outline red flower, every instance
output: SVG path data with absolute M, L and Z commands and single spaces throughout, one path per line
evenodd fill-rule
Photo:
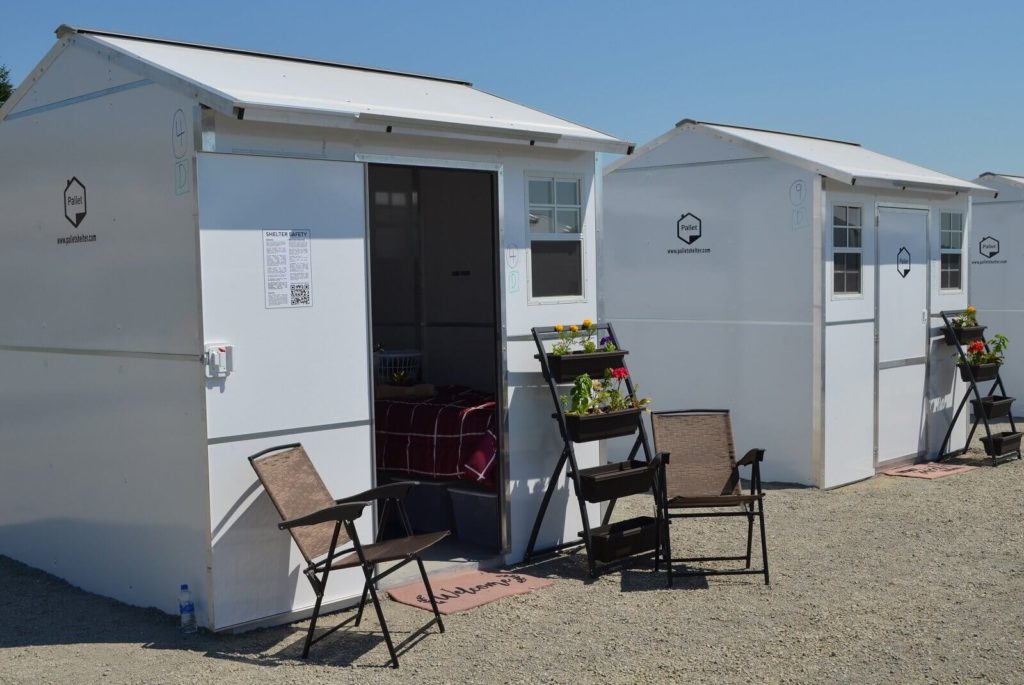
M 620 380 L 627 378 L 629 375 L 628 369 L 624 367 L 619 367 L 611 370 L 613 378 Z
M 983 341 L 974 341 L 968 346 L 967 351 L 970 353 L 975 354 L 984 352 L 985 348 Z

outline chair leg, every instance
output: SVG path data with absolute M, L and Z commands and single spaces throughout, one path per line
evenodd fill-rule
M 423 562 L 418 555 L 416 559 L 432 608 L 440 633 L 444 633 L 445 629 L 428 577 Z
M 768 556 L 765 529 L 764 509 L 763 502 L 759 501 L 758 510 L 758 514 L 760 525 L 760 531 L 762 554 L 762 558 L 764 570 L 764 580 L 766 586 L 770 584 Z
M 671 551 L 670 532 L 670 527 L 671 523 L 666 514 L 663 521 L 664 533 L 664 553 L 667 570 L 667 583 L 670 588 L 673 586 L 673 567 Z
M 323 597 L 323 592 L 316 592 L 316 601 L 310 621 L 310 623 L 302 654 L 303 659 L 307 658 L 312 644 L 315 629 Z
M 754 517 L 752 507 L 748 512 L 747 518 L 748 520 L 748 535 L 746 551 L 746 564 L 745 568 L 750 569 L 751 565 L 752 549 L 752 540 Z
M 377 593 L 373 585 L 371 571 L 368 567 L 364 565 L 363 570 L 368 590 L 374 606 L 388 649 L 392 662 L 392 666 L 396 669 L 399 667 L 397 655 L 391 638 Z
M 369 583 L 365 582 L 354 623 L 354 627 L 358 627 L 360 625 L 367 598 Z

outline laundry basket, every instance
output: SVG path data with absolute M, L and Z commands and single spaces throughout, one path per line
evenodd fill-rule
M 413 385 L 420 381 L 421 358 L 423 354 L 416 350 L 381 350 L 374 353 L 374 364 L 376 380 L 379 384 L 398 385 Z

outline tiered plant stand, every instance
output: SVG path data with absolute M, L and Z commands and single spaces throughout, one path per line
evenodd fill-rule
M 947 343 L 955 346 L 958 360 L 957 364 L 961 377 L 968 385 L 968 390 L 959 404 L 947 430 L 940 448 L 938 459 L 942 460 L 966 452 L 980 423 L 984 427 L 985 436 L 981 438 L 986 452 L 994 465 L 1013 457 L 1022 458 L 1021 447 L 1022 434 L 1018 432 L 1012 414 L 1012 405 L 1015 399 L 1007 396 L 1000 374 L 1000 364 L 989 364 L 974 366 L 968 364 L 965 346 L 974 340 L 981 340 L 988 351 L 988 345 L 983 336 L 985 326 L 955 329 L 951 319 L 962 314 L 963 310 L 941 312 L 945 327 L 944 333 Z M 972 406 L 974 419 L 963 449 L 947 452 L 954 426 L 969 400 Z M 990 420 L 1008 416 L 1010 431 L 992 432 Z M 982 395 L 980 383 L 994 381 L 986 394 Z
M 604 377 L 605 368 L 625 367 L 625 351 L 553 355 L 545 349 L 544 342 L 558 339 L 558 332 L 552 327 L 532 328 L 539 361 L 556 409 L 554 414 L 564 445 L 551 477 L 548 481 L 527 547 L 525 560 L 583 544 L 586 550 L 590 575 L 596 578 L 598 562 L 607 563 L 622 561 L 638 554 L 653 552 L 656 567 L 660 551 L 665 551 L 661 533 L 666 530 L 660 507 L 655 507 L 656 515 L 638 517 L 610 524 L 609 520 L 617 498 L 656 490 L 658 472 L 640 410 L 590 417 L 567 416 L 560 400 L 558 386 L 573 383 L 578 375 L 588 373 L 596 380 Z M 552 494 L 557 489 L 561 472 L 568 464 L 567 476 L 572 479 L 583 525 L 579 541 L 569 541 L 544 550 L 534 549 Z M 574 443 L 637 434 L 627 460 L 584 469 L 579 469 L 574 449 Z M 591 527 L 586 503 L 609 502 L 601 526 Z M 619 348 L 619 342 L 610 323 L 594 324 L 595 337 L 601 339 L 603 331 Z M 635 391 L 631 378 L 626 377 L 626 387 L 631 396 Z M 643 459 L 637 459 L 642 449 Z

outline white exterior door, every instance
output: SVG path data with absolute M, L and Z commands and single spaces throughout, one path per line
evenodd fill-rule
M 278 515 L 256 479 L 247 457 L 264 448 L 301 441 L 336 499 L 373 486 L 367 299 L 365 169 L 363 164 L 235 155 L 201 154 L 198 163 L 199 213 L 204 335 L 206 343 L 232 346 L 233 368 L 227 377 L 206 380 L 212 555 L 212 607 L 206 609 L 216 630 L 312 607 L 314 596 L 301 570 L 304 563 L 288 534 L 277 529 Z M 332 574 L 326 603 L 359 594 L 363 583 L 358 570 Z M 365 513 L 358 530 L 365 541 L 372 535 L 372 513 Z
M 928 343 L 928 252 L 927 247 L 928 211 L 924 210 L 879 206 L 878 211 L 878 289 L 877 293 L 878 327 L 878 414 L 877 418 L 878 462 L 922 454 L 926 450 L 925 415 L 926 381 L 926 359 Z

